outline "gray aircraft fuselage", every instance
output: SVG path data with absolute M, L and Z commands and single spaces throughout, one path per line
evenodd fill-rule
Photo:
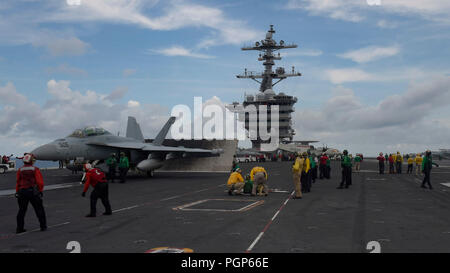
M 103 146 L 96 146 L 88 144 L 90 143 L 120 143 L 131 142 L 142 143 L 135 140 L 135 139 L 117 136 L 107 133 L 108 134 L 97 136 L 87 136 L 83 138 L 71 137 L 70 136 L 62 139 L 58 139 L 52 142 L 39 147 L 31 152 L 40 160 L 74 160 L 78 158 L 91 161 L 94 160 L 105 160 L 113 153 L 118 154 L 121 150 L 120 148 Z M 130 161 L 134 163 L 139 162 L 145 159 L 147 153 L 135 151 L 130 151 Z

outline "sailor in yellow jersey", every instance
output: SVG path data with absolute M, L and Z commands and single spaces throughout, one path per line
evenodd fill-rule
M 409 157 L 407 160 L 408 166 L 407 173 L 412 174 L 413 170 L 413 166 L 414 160 L 412 157 Z
M 417 154 L 414 160 L 416 164 L 416 175 L 420 175 L 421 173 L 421 167 L 423 159 L 420 154 Z
M 295 194 L 294 199 L 301 199 L 302 197 L 302 191 L 300 178 L 303 170 L 304 162 L 305 160 L 302 158 L 296 153 L 296 158 L 292 168 L 293 175 L 293 179 L 295 190 Z
M 308 153 L 307 152 L 303 152 L 302 157 L 304 161 L 303 162 L 303 168 L 301 174 L 301 182 L 302 192 L 306 193 L 310 192 L 310 186 L 309 181 L 310 167 L 311 169 L 310 161 L 308 157 Z
M 266 171 L 263 167 L 257 166 L 251 170 L 251 171 L 250 175 L 253 182 L 252 195 L 256 195 L 256 190 L 260 184 L 263 188 L 262 193 L 258 193 L 258 195 L 263 195 L 263 193 L 266 197 L 268 195 L 268 191 L 267 182 L 268 176 Z
M 228 190 L 228 194 L 231 196 L 234 190 L 237 195 L 243 194 L 242 193 L 242 191 L 244 187 L 244 180 L 241 174 L 241 170 L 242 169 L 238 168 L 232 173 L 231 173 L 227 183 Z

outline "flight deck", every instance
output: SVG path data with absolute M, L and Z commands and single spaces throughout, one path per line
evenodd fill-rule
M 380 247 L 380 252 L 450 252 L 450 161 L 434 161 L 441 166 L 432 170 L 431 179 L 433 190 L 419 188 L 422 177 L 414 174 L 378 174 L 376 160 L 365 159 L 359 172 L 353 172 L 352 186 L 348 189 L 336 189 L 341 179 L 339 162 L 333 161 L 331 179 L 316 180 L 310 193 L 304 193 L 303 199 L 292 199 L 293 185 L 290 162 L 240 163 L 243 173 L 248 173 L 253 166 L 260 165 L 266 168 L 269 177 L 268 184 L 271 191 L 268 196 L 228 195 L 225 184 L 229 173 L 208 173 L 156 172 L 153 178 L 131 175 L 125 184 L 114 183 L 109 185 L 109 194 L 113 212 L 112 216 L 104 216 L 101 202 L 97 203 L 98 216 L 94 218 L 84 218 L 89 211 L 89 192 L 85 198 L 81 197 L 82 187 L 79 183 L 81 176 L 65 169 L 43 170 L 45 186 L 44 202 L 49 230 L 41 233 L 33 208 L 29 205 L 25 221 L 26 234 L 15 234 L 18 205 L 14 197 L 15 173 L 8 173 L 0 176 L 0 252 L 48 252 L 67 253 L 71 251 L 70 242 L 77 242 L 82 253 L 143 253 L 166 247 L 200 253 L 320 253 L 328 252 L 349 253 L 367 253 L 371 251 L 367 244 L 375 241 Z

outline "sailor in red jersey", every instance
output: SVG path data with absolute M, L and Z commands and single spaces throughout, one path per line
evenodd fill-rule
M 327 176 L 327 160 L 329 159 L 325 153 L 322 153 L 322 155 L 319 160 L 319 179 L 323 179 L 325 175 L 326 178 Z
M 44 184 L 41 172 L 37 167 L 33 166 L 34 158 L 32 154 L 26 154 L 23 158 L 24 166 L 18 169 L 16 177 L 16 198 L 18 199 L 19 211 L 17 215 L 17 228 L 16 233 L 22 233 L 26 231 L 24 228 L 24 219 L 29 202 L 32 205 L 39 220 L 41 231 L 45 231 L 47 228 L 45 211 L 43 205 L 43 199 L 42 201 Z
M 108 193 L 108 184 L 106 178 L 105 173 L 97 168 L 93 168 L 90 164 L 85 164 L 84 167 L 85 172 L 86 172 L 84 189 L 82 195 L 84 198 L 90 185 L 95 189 L 91 192 L 90 199 L 90 213 L 85 217 L 96 217 L 96 208 L 97 200 L 100 198 L 105 208 L 105 212 L 104 215 L 111 215 L 112 213 L 111 207 L 109 202 Z

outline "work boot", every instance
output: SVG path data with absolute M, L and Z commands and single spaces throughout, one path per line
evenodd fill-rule
M 112 215 L 112 212 L 104 212 L 103 215 Z
M 41 226 L 40 231 L 46 231 L 47 229 L 47 227 L 42 227 Z
M 16 235 L 17 234 L 23 233 L 27 231 L 26 229 L 17 229 L 16 231 Z
M 89 218 L 93 217 L 97 217 L 95 216 L 97 215 L 93 214 L 90 213 L 85 216 L 85 217 Z

